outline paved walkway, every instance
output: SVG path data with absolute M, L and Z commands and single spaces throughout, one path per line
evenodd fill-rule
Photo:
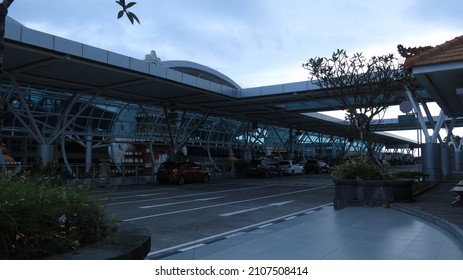
M 296 216 L 249 231 L 236 234 L 209 244 L 197 244 L 163 259 L 182 260 L 203 259 L 214 260 L 218 259 L 237 260 L 272 260 L 276 259 L 289 260 L 367 260 L 403 260 L 407 259 L 420 260 L 440 260 L 463 259 L 463 200 L 450 208 L 450 203 L 455 196 L 448 190 L 463 178 L 463 174 L 456 174 L 447 180 L 417 197 L 415 202 L 395 204 L 390 208 L 366 208 L 356 207 L 335 211 L 331 205 Z
M 411 203 L 398 203 L 390 205 L 392 208 L 410 214 L 428 221 L 439 226 L 449 232 L 463 245 L 463 200 L 456 202 L 452 208 L 450 204 L 457 195 L 449 190 L 453 187 L 460 181 L 463 179 L 463 172 L 458 172 L 453 175 L 430 190 L 421 194 L 415 198 L 415 202 Z

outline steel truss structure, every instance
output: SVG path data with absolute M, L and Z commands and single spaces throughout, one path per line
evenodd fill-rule
M 151 166 L 155 168 L 167 157 L 174 157 L 179 153 L 198 161 L 210 163 L 216 171 L 224 170 L 218 163 L 228 158 L 247 160 L 256 157 L 296 158 L 302 161 L 308 158 L 338 158 L 348 150 L 359 151 L 365 148 L 357 141 L 349 142 L 347 138 L 304 131 L 298 131 L 281 127 L 247 122 L 167 107 L 130 103 L 83 93 L 56 92 L 51 90 L 20 86 L 10 77 L 12 84 L 3 84 L 1 91 L 8 106 L 3 123 L 2 131 L 9 153 L 23 165 L 30 165 L 38 154 L 45 157 L 48 153 L 36 152 L 45 147 L 49 147 L 49 160 L 56 158 L 65 165 L 70 174 L 77 176 L 74 165 L 81 165 L 84 172 L 90 172 L 95 160 L 113 162 L 121 173 L 123 163 L 127 163 L 127 153 L 136 148 L 147 154 Z

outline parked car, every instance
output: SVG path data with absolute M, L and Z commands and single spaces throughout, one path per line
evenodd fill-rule
M 322 160 L 318 160 L 317 162 L 319 170 L 318 174 L 319 173 L 329 173 L 331 172 L 331 168 L 326 162 Z
M 297 162 L 292 160 L 283 160 L 279 162 L 280 165 L 283 169 L 284 174 L 291 175 L 299 174 L 302 175 L 305 173 L 305 170 L 303 166 Z
M 156 177 L 157 181 L 161 184 L 170 183 L 176 183 L 182 185 L 187 182 L 202 182 L 206 183 L 210 181 L 210 172 L 199 165 L 192 162 L 163 162 L 159 168 Z
M 283 176 L 284 172 L 282 168 L 278 163 L 271 160 L 265 159 L 261 160 L 251 160 L 249 164 L 247 169 L 247 173 L 249 176 L 258 175 L 264 176 L 266 178 L 270 177 L 272 175 Z
M 307 160 L 304 166 L 305 172 L 308 173 L 312 172 L 313 173 L 320 173 L 319 165 L 318 164 L 318 160 L 316 159 L 311 159 Z
M 310 159 L 308 160 L 307 160 L 304 166 L 304 168 L 306 173 L 312 172 L 317 174 L 320 173 L 329 173 L 331 172 L 331 168 L 325 161 L 317 159 Z

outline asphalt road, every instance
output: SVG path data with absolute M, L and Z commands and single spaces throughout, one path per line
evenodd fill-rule
M 123 222 L 130 222 L 142 225 L 150 229 L 152 236 L 152 246 L 148 258 L 156 259 L 173 251 L 191 248 L 198 244 L 242 233 L 255 228 L 263 228 L 269 225 L 274 221 L 284 219 L 290 219 L 299 214 L 307 212 L 332 203 L 334 191 L 334 185 L 329 174 L 307 174 L 302 176 L 273 177 L 268 179 L 262 178 L 242 178 L 213 180 L 207 184 L 187 184 L 182 186 L 172 185 L 146 185 L 126 186 L 111 190 L 98 190 L 101 199 L 107 201 L 107 210 Z

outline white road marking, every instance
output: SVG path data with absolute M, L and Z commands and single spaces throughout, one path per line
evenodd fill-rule
M 272 225 L 274 224 L 272 223 L 269 223 L 262 225 L 258 227 L 260 229 L 271 226 Z
M 160 204 L 143 206 L 137 207 L 143 209 L 147 209 L 151 208 L 169 206 L 173 205 L 184 204 L 194 202 L 203 202 L 217 199 L 222 198 L 227 196 L 218 196 L 220 197 L 216 197 L 197 199 L 185 201 L 176 202 Z
M 112 200 L 123 199 L 135 197 L 143 197 L 154 196 L 158 195 L 165 194 L 165 192 L 161 193 L 142 194 L 126 196 L 112 197 L 102 198 L 99 200 Z
M 225 236 L 226 240 L 227 239 L 239 236 L 245 233 L 246 232 L 239 231 L 241 232 L 238 232 Z
M 231 192 L 247 190 L 262 188 L 266 188 L 269 186 L 257 186 L 259 187 L 254 187 L 235 189 L 228 190 L 209 192 L 198 193 L 183 195 L 172 196 L 166 197 L 156 198 L 140 200 L 136 200 L 121 202 L 109 203 L 105 205 L 109 206 L 114 205 L 133 204 L 136 203 L 152 201 L 165 200 L 176 198 L 184 198 L 198 196 L 211 194 L 215 194 Z
M 227 217 L 239 214 L 253 211 L 269 207 L 276 206 L 280 206 L 293 202 L 294 200 L 290 201 L 280 202 L 278 203 L 274 203 L 262 206 L 246 209 L 238 211 L 221 214 L 220 215 L 220 216 Z
M 179 250 L 180 252 L 184 252 L 190 250 L 198 248 L 207 245 L 205 244 L 198 244 L 196 245 L 180 249 Z
M 324 186 L 326 187 L 321 187 L 309 189 L 290 192 L 273 195 L 266 196 L 243 200 L 229 202 L 210 205 L 199 207 L 180 210 L 149 215 L 125 219 L 122 221 L 132 221 L 145 219 L 176 214 L 194 211 L 200 210 L 229 205 L 252 201 L 260 200 L 270 198 L 276 197 L 305 192 L 313 191 L 319 189 L 328 188 L 332 188 L 330 187 Z
M 312 208 L 300 211 L 279 217 L 258 223 L 239 228 L 222 233 L 210 236 L 189 242 L 188 242 L 170 247 L 155 251 L 152 251 L 147 254 L 147 257 L 164 253 L 195 244 L 201 244 L 204 242 L 218 238 L 226 236 L 233 236 L 235 233 L 237 237 L 240 232 L 244 232 L 250 229 L 256 228 L 259 226 L 274 222 L 283 219 L 288 218 L 286 217 L 296 216 L 303 213 L 309 213 L 316 209 L 328 206 L 332 206 L 332 202 L 327 204 L 320 205 Z

